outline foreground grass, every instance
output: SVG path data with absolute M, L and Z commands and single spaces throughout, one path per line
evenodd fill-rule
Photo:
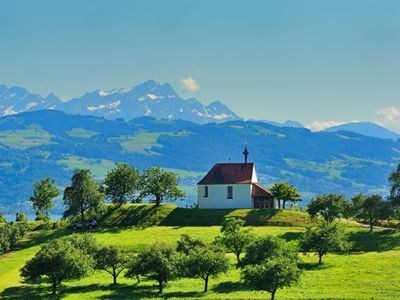
M 346 255 L 328 255 L 323 266 L 316 266 L 317 259 L 314 255 L 302 256 L 304 272 L 301 281 L 301 285 L 277 292 L 277 299 L 400 299 L 400 289 L 398 281 L 400 277 L 400 234 L 380 231 L 370 234 L 365 229 L 349 228 L 348 232 L 356 251 Z M 231 254 L 232 269 L 220 278 L 211 280 L 209 293 L 202 293 L 202 281 L 197 279 L 177 279 L 169 282 L 161 298 L 157 293 L 157 288 L 154 281 L 142 281 L 138 283 L 134 280 L 121 277 L 116 288 L 111 285 L 111 277 L 104 272 L 97 271 L 85 279 L 66 282 L 57 297 L 64 299 L 174 299 L 188 298 L 219 299 L 265 299 L 269 297 L 268 293 L 250 290 L 240 282 L 240 272 L 233 267 L 234 259 Z M 49 239 L 72 233 L 62 230 L 54 232 L 41 232 L 20 243 L 20 249 L 0 258 L 0 299 L 36 299 L 49 297 L 49 286 L 44 283 L 37 285 L 22 284 L 18 271 L 26 261 L 39 249 L 39 245 Z M 133 251 L 138 251 L 147 245 L 158 241 L 173 245 L 184 233 L 209 241 L 219 234 L 220 226 L 202 227 L 185 227 L 155 226 L 140 229 L 136 227 L 100 229 L 93 232 L 97 240 L 103 244 L 122 246 Z M 251 227 L 254 234 L 259 235 L 273 234 L 282 236 L 289 241 L 295 241 L 304 228 L 300 227 L 264 227 Z

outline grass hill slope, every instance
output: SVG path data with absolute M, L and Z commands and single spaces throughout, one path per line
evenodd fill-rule
M 225 217 L 230 216 L 240 218 L 244 220 L 246 226 L 264 226 L 268 225 L 283 226 L 304 226 L 309 220 L 308 214 L 303 212 L 273 209 L 194 209 L 180 208 L 173 205 L 159 205 L 161 206 L 149 205 L 132 204 L 119 207 L 112 205 L 108 205 L 99 221 L 102 226 L 129 226 L 133 225 L 137 226 L 146 227 L 155 225 L 164 226 L 219 226 L 223 221 Z
M 400 295 L 398 284 L 400 265 L 398 258 L 400 254 L 400 233 L 377 230 L 369 234 L 365 228 L 347 227 L 347 233 L 353 245 L 353 251 L 344 255 L 328 254 L 322 266 L 316 265 L 317 257 L 313 255 L 301 255 L 303 273 L 301 277 L 301 285 L 279 290 L 279 299 L 398 299 Z M 67 281 L 63 284 L 56 299 L 226 299 L 265 299 L 269 297 L 267 293 L 248 289 L 240 280 L 240 271 L 234 267 L 235 259 L 233 254 L 228 254 L 231 262 L 230 272 L 210 281 L 210 289 L 208 293 L 202 293 L 202 280 L 182 278 L 169 281 L 162 296 L 158 294 L 155 282 L 142 279 L 140 282 L 120 276 L 117 287 L 112 286 L 111 278 L 106 272 L 96 271 L 84 279 Z M 210 243 L 219 234 L 220 226 L 152 226 L 148 227 L 134 226 L 112 226 L 95 229 L 92 233 L 100 244 L 118 246 L 132 252 L 136 252 L 155 242 L 159 242 L 174 245 L 184 233 Z M 71 234 L 71 230 L 57 230 L 53 231 L 40 231 L 33 234 L 18 244 L 18 249 L 0 257 L 0 299 L 43 299 L 49 297 L 49 285 L 43 282 L 33 285 L 23 282 L 19 276 L 19 268 L 39 250 L 40 246 L 47 241 Z M 250 226 L 248 227 L 256 236 L 278 235 L 289 241 L 296 243 L 304 227 L 286 226 Z M 166 205 L 159 214 L 164 214 L 172 208 Z M 110 215 L 108 219 L 116 219 Z

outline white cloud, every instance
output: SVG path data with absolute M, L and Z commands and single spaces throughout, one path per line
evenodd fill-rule
M 200 87 L 199 86 L 196 80 L 189 76 L 189 77 L 184 78 L 180 80 L 184 89 L 185 89 L 192 92 L 199 90 Z
M 330 127 L 341 125 L 346 123 L 347 122 L 335 121 L 315 121 L 305 127 L 309 129 L 312 131 L 320 131 Z
M 390 107 L 387 107 L 377 111 L 376 114 L 375 122 L 383 126 L 399 132 L 400 130 L 400 109 L 397 108 L 393 106 L 388 106 Z

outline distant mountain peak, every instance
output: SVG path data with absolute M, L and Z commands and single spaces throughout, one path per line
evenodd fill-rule
M 219 101 L 212 102 L 208 106 L 203 104 L 195 98 L 187 99 L 180 97 L 169 83 L 162 83 L 152 80 L 148 80 L 130 89 L 97 90 L 86 93 L 80 97 L 72 99 L 66 102 L 62 102 L 56 95 L 50 94 L 45 98 L 39 95 L 31 93 L 25 89 L 18 87 L 8 88 L 2 85 L 0 87 L 0 115 L 6 115 L 29 111 L 45 109 L 57 109 L 72 114 L 91 115 L 114 119 L 121 118 L 128 120 L 143 116 L 150 116 L 160 119 L 180 119 L 198 123 L 219 122 L 240 119 L 237 115 L 226 106 Z

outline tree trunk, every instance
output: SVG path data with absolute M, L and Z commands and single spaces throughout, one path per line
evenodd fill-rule
M 57 287 L 57 282 L 54 278 L 52 281 L 52 295 L 56 295 Z
M 85 210 L 81 209 L 81 219 L 82 227 L 85 227 L 85 222 L 84 224 L 85 220 L 84 215 L 84 211 Z
M 285 209 L 286 200 L 283 200 L 283 209 Z
M 323 254 L 322 253 L 318 253 L 319 257 L 319 261 L 318 264 L 322 264 L 322 258 Z
M 275 296 L 276 290 L 272 292 L 271 293 L 271 300 L 274 300 L 275 298 Z
M 161 294 L 163 291 L 163 281 L 161 280 L 159 280 L 159 291 L 157 291 Z
M 113 270 L 113 285 L 116 285 L 117 283 L 117 276 L 119 275 L 117 275 L 115 270 Z
M 240 253 L 236 253 L 237 262 L 236 267 L 237 269 L 239 267 L 240 263 Z
M 162 199 L 161 195 L 156 195 L 156 204 L 157 206 L 160 205 L 161 201 L 161 197 Z
M 369 224 L 370 226 L 369 232 L 372 232 L 373 230 L 373 222 L 374 224 L 373 220 L 370 220 Z
M 207 292 L 208 290 L 208 282 L 209 276 L 207 275 L 204 280 L 205 281 L 204 292 Z

